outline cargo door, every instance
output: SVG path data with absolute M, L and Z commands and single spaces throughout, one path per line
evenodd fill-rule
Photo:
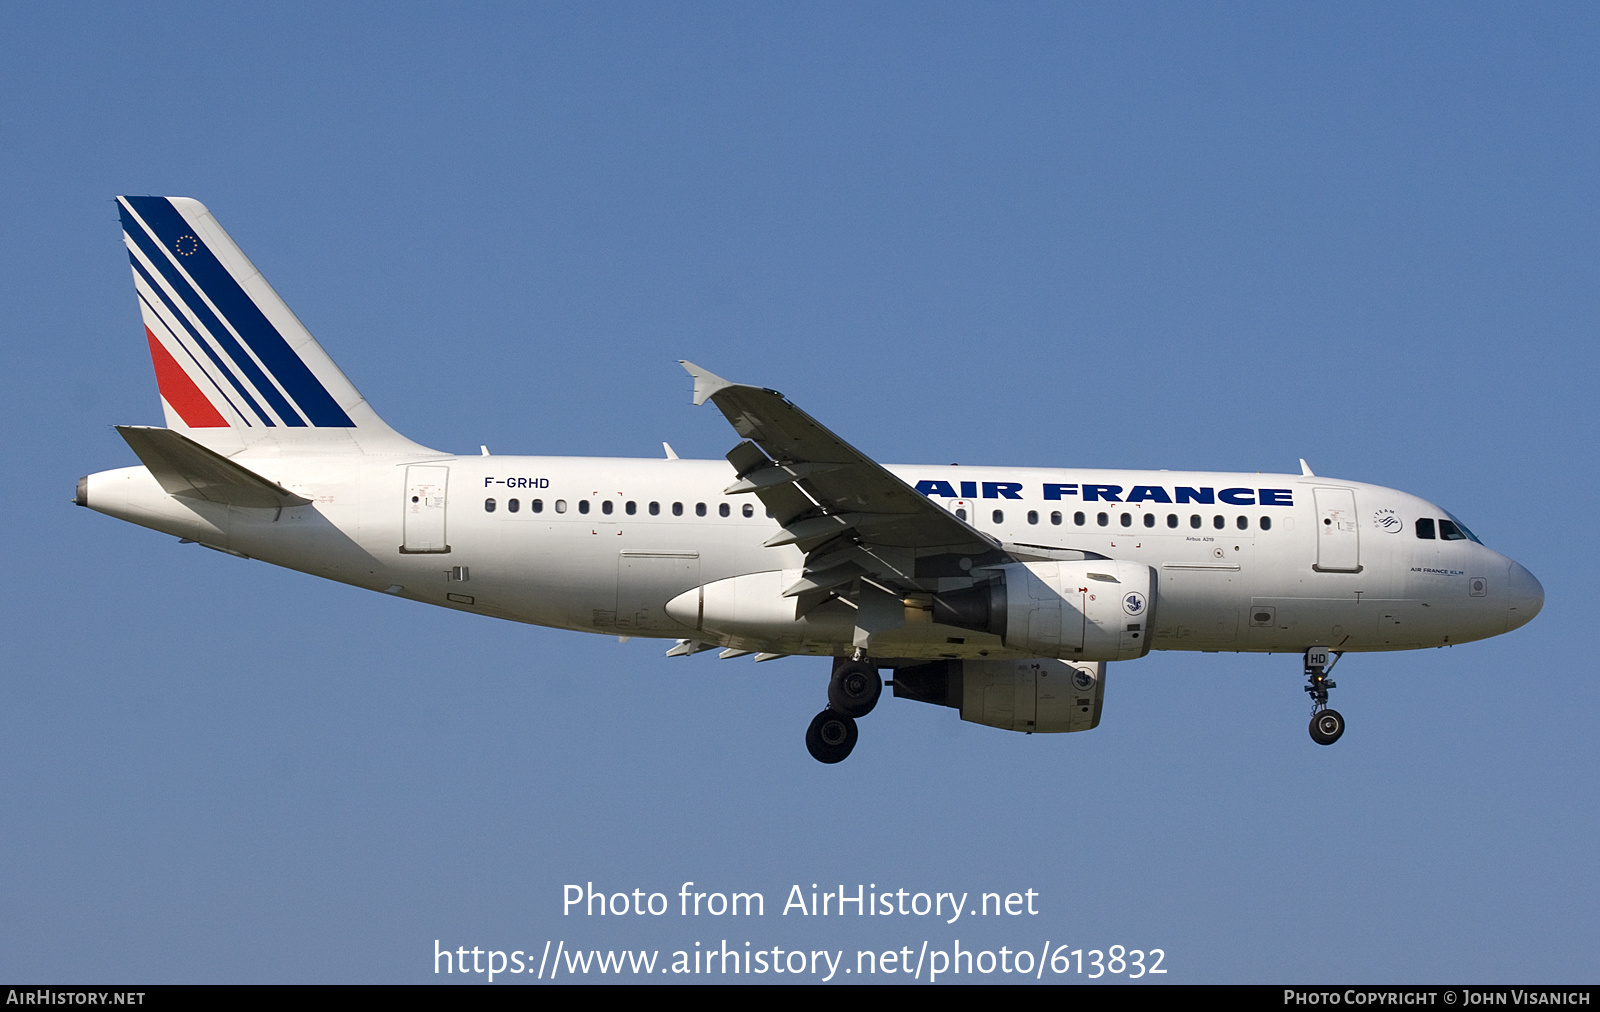
M 678 595 L 699 585 L 699 555 L 694 552 L 668 552 L 624 551 L 619 556 L 617 583 L 616 629 L 636 633 L 659 632 L 681 632 L 684 628 L 670 618 L 665 611 L 665 604 Z

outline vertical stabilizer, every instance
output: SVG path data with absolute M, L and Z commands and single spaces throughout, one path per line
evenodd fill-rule
M 221 454 L 348 453 L 433 453 L 396 433 L 379 417 L 206 208 L 196 200 L 181 197 L 119 196 L 119 212 L 167 426 Z

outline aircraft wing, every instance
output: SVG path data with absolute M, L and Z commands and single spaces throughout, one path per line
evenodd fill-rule
M 1005 556 L 999 543 L 936 504 L 852 446 L 774 390 L 732 383 L 686 361 L 680 363 L 694 379 L 694 404 L 712 401 L 745 440 L 726 455 L 739 478 L 725 490 L 728 494 L 754 493 L 784 529 L 766 545 L 794 544 L 807 554 L 804 575 L 784 595 L 811 598 L 864 576 L 895 593 L 924 589 L 918 581 L 940 576 L 963 576 L 974 566 L 994 563 Z

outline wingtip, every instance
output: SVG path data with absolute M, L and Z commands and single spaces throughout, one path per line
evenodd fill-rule
M 719 391 L 735 384 L 686 360 L 679 360 L 679 364 L 690 374 L 694 381 L 693 404 L 698 407 Z

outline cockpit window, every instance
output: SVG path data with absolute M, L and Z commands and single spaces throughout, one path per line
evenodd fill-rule
M 1427 540 L 1436 540 L 1435 526 L 1435 522 L 1433 518 L 1420 518 L 1415 521 L 1416 538 Z
M 1466 540 L 1467 537 L 1454 522 L 1448 519 L 1439 519 L 1439 528 L 1441 539 L 1446 541 L 1461 540 Z
M 1481 540 L 1463 523 L 1451 514 L 1449 520 L 1440 519 L 1442 535 L 1446 525 L 1453 525 L 1461 536 L 1475 543 L 1482 544 Z M 1452 538 L 1447 534 L 1443 534 L 1448 541 Z

